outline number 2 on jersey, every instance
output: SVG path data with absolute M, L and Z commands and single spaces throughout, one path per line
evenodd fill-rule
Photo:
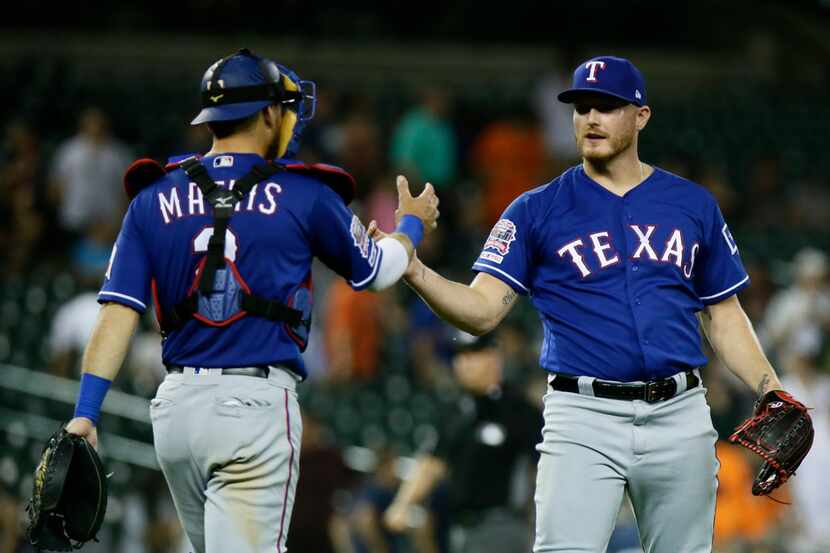
M 193 240 L 193 253 L 207 253 L 209 240 L 213 234 L 214 229 L 211 227 L 206 227 L 199 232 Z M 228 228 L 225 237 L 225 246 L 224 257 L 235 262 L 238 248 L 236 235 Z

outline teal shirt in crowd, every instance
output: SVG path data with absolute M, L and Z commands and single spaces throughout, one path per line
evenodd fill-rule
M 437 118 L 426 110 L 421 108 L 410 112 L 403 117 L 394 134 L 391 147 L 391 160 L 398 169 L 414 169 L 418 171 L 418 177 L 440 188 L 450 183 L 455 176 L 456 166 L 456 140 L 452 127 L 445 121 Z

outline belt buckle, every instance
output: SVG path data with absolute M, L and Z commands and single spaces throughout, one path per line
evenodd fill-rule
M 676 389 L 676 382 L 671 378 L 669 379 L 650 381 L 645 384 L 645 401 L 649 403 L 655 403 L 672 398 Z
M 662 382 L 658 381 L 650 381 L 645 383 L 645 401 L 649 403 L 655 403 L 660 401 L 665 398 L 662 397 Z

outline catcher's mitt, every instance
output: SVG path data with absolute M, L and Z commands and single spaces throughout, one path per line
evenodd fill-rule
M 107 504 L 107 482 L 101 462 L 95 450 L 84 438 L 67 432 L 63 428 L 51 436 L 44 449 L 34 476 L 33 495 L 27 506 L 30 521 L 27 533 L 30 541 L 37 550 L 68 551 L 82 547 L 88 540 L 95 540 L 104 518 Z
M 784 391 L 777 390 L 768 392 L 756 402 L 754 416 L 742 423 L 729 438 L 730 442 L 739 444 L 751 450 L 763 458 L 764 463 L 753 482 L 752 491 L 753 495 L 767 495 L 785 482 L 795 471 L 806 456 L 812 445 L 814 437 L 813 424 L 805 406 Z

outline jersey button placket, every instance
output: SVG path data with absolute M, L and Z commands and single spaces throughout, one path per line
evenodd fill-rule
M 641 353 L 643 357 L 643 362 L 646 366 L 646 353 L 641 345 L 648 345 L 648 341 L 644 339 L 639 320 L 641 301 L 639 296 L 632 296 L 633 282 L 635 279 L 635 275 L 639 270 L 639 264 L 637 260 L 631 259 L 632 251 L 628 231 L 630 227 L 628 222 L 632 220 L 632 215 L 629 198 L 624 197 L 622 201 L 621 219 L 625 248 L 626 262 L 630 270 L 625 272 L 627 292 L 635 331 L 639 339 Z

